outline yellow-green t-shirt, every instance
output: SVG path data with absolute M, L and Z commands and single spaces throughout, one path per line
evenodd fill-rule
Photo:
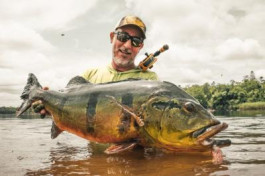
M 91 69 L 89 69 L 82 74 L 81 76 L 85 78 L 88 81 L 92 83 L 102 83 L 111 82 L 129 79 L 130 78 L 142 79 L 151 80 L 158 80 L 157 74 L 155 72 L 149 71 L 144 72 L 138 68 L 133 69 L 128 71 L 123 72 L 119 72 L 114 69 L 110 64 L 109 66 L 101 68 Z

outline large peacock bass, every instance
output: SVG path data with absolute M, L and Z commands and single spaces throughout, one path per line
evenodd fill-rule
M 18 110 L 17 117 L 30 108 L 33 102 L 38 100 L 42 100 L 46 110 L 50 112 L 53 122 L 51 138 L 55 138 L 64 130 L 91 141 L 102 143 L 113 143 L 105 152 L 109 154 L 116 153 L 133 148 L 136 144 L 145 147 L 152 147 L 174 152 L 193 152 L 210 151 L 217 147 L 230 146 L 231 140 L 216 140 L 211 138 L 229 126 L 225 123 L 220 123 L 214 116 L 200 105 L 197 100 L 175 85 L 171 83 L 167 82 L 144 80 L 129 80 L 100 84 L 91 84 L 81 77 L 76 77 L 71 79 L 66 88 L 60 91 L 43 90 L 34 74 L 29 74 L 28 80 L 21 97 L 24 101 Z

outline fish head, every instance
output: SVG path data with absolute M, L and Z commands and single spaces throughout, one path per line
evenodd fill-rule
M 216 118 L 194 99 L 180 98 L 175 98 L 164 96 L 158 96 L 150 99 L 143 107 L 143 116 L 145 124 L 144 129 L 146 136 L 152 144 L 154 146 L 172 151 L 202 151 L 211 148 L 215 141 L 210 138 L 219 132 L 225 129 L 228 125 L 219 121 Z

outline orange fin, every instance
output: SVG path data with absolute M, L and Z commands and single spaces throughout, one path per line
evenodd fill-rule
M 105 150 L 104 152 L 107 154 L 113 154 L 118 153 L 129 150 L 133 149 L 137 144 L 138 143 L 125 143 L 121 144 L 116 144 L 112 145 Z

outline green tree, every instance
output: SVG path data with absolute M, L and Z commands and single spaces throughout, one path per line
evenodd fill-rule
M 213 81 L 210 86 L 210 84 L 206 83 L 202 85 L 193 85 L 189 87 L 185 88 L 187 92 L 196 98 L 204 107 L 219 110 L 226 110 L 237 109 L 241 103 L 256 102 L 265 102 L 265 82 L 263 77 L 256 79 L 254 71 L 251 71 L 249 75 L 244 76 L 242 81 L 238 82 L 233 80 L 230 81 L 230 84 L 217 84 Z

